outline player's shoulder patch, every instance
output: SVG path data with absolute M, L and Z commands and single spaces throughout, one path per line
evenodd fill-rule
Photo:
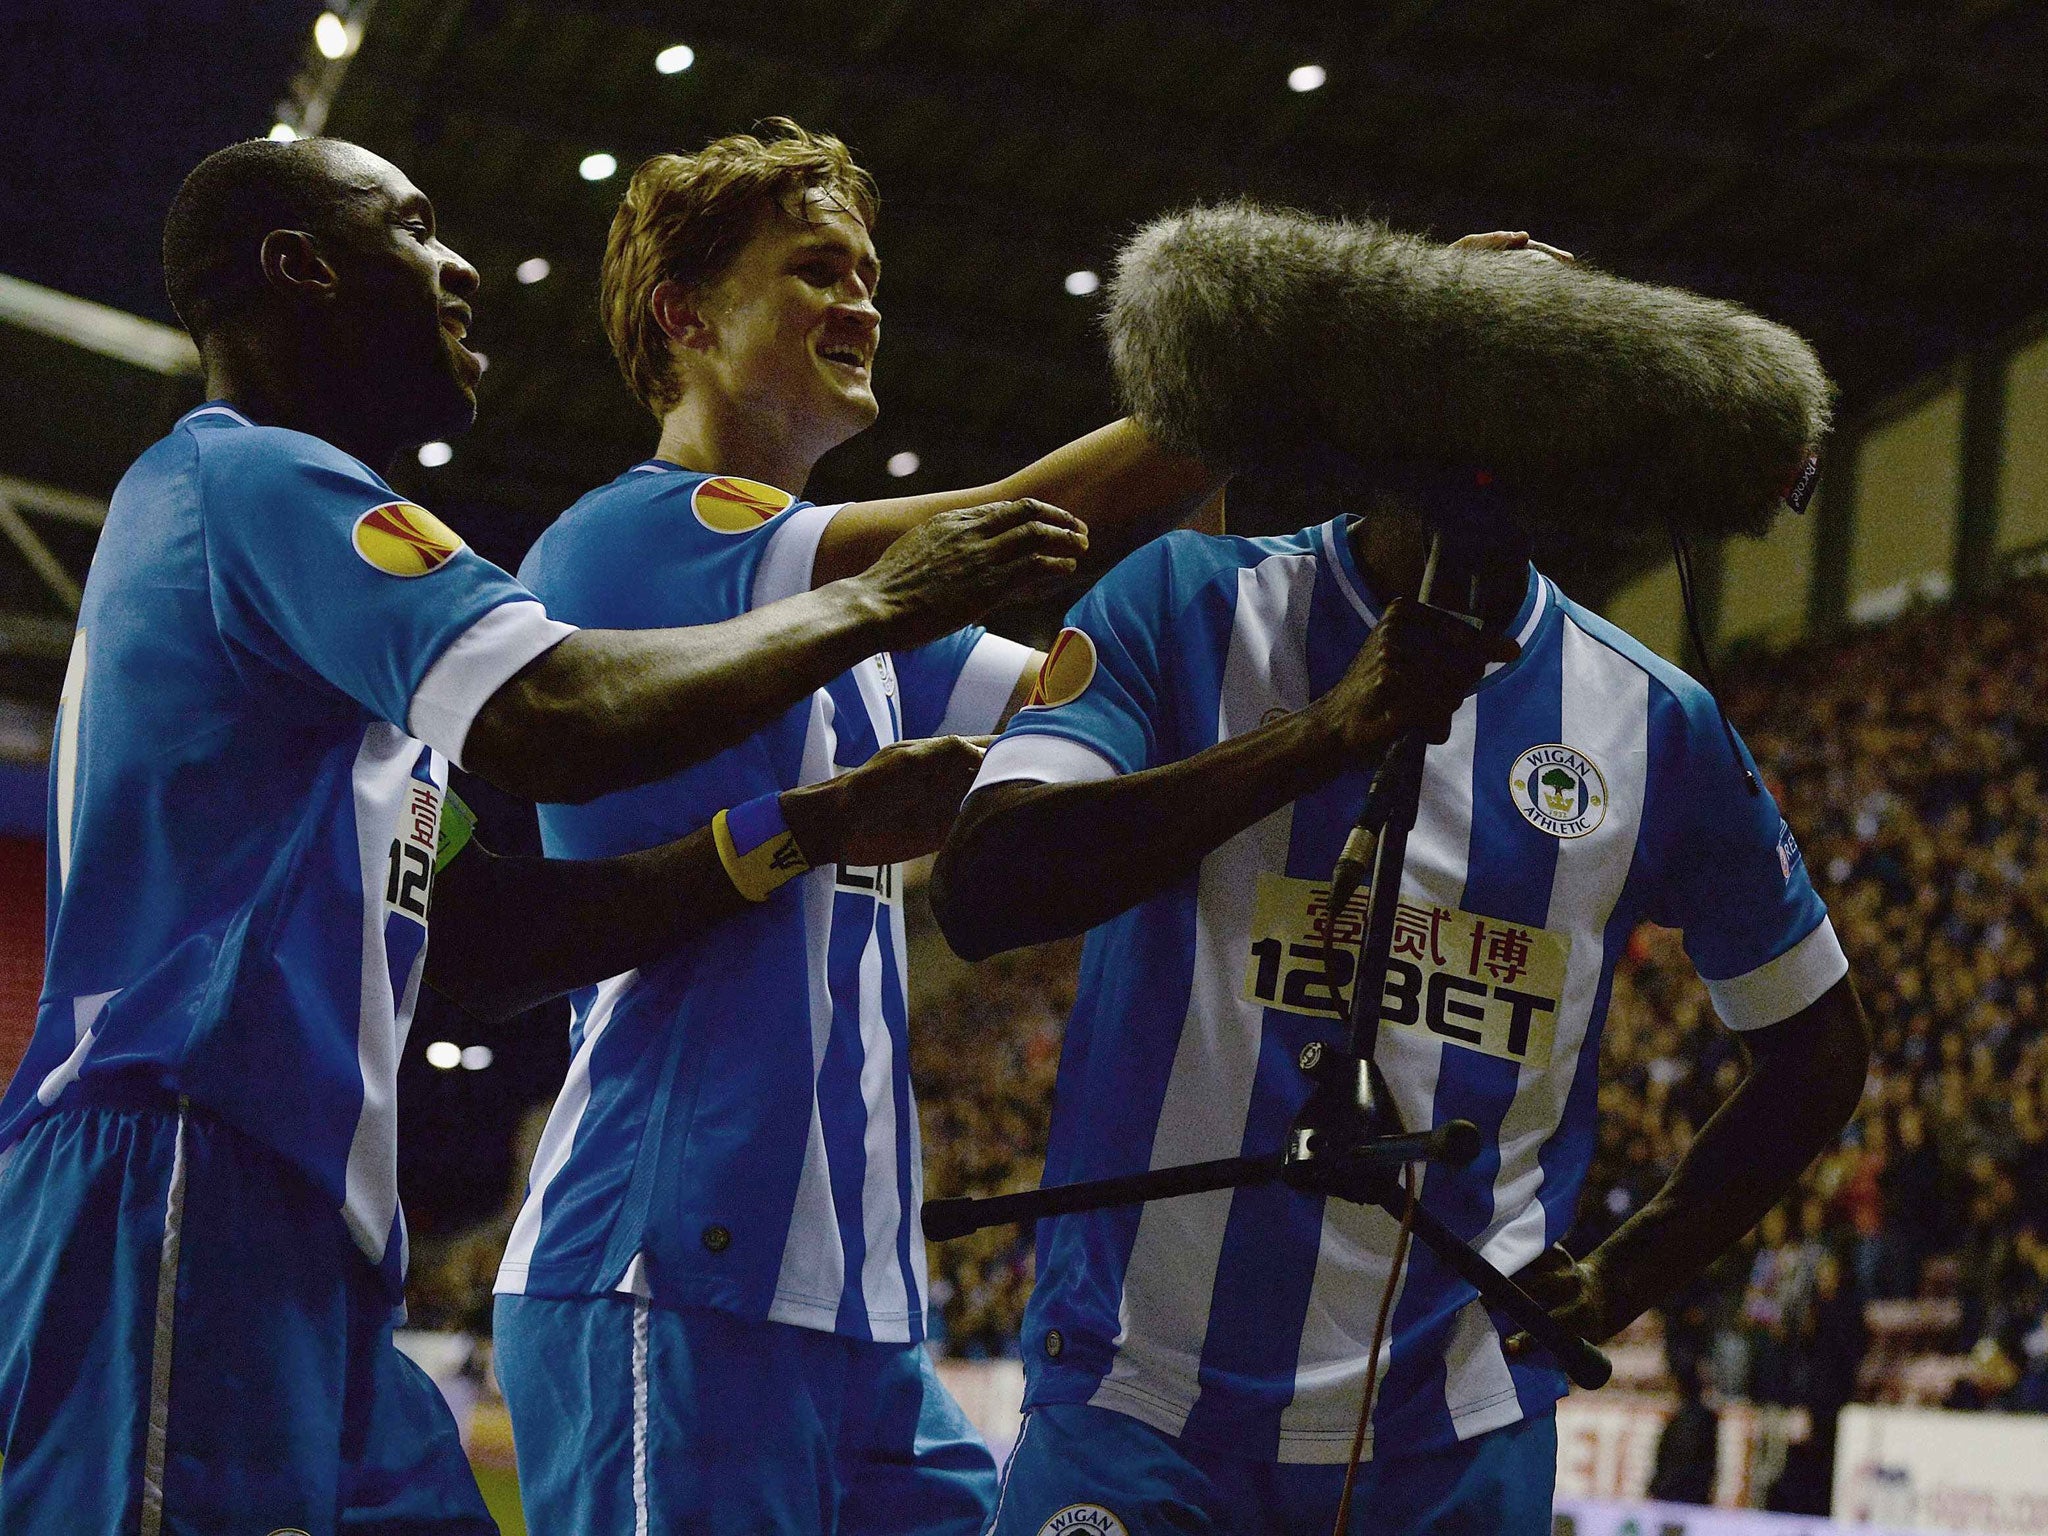
M 462 538 L 425 508 L 405 501 L 392 501 L 369 509 L 356 520 L 352 532 L 352 544 L 363 561 L 385 574 L 405 578 L 421 577 L 439 569 L 464 547 Z
M 1079 698 L 1094 680 L 1099 662 L 1093 640 L 1081 629 L 1068 627 L 1062 629 L 1048 649 L 1026 707 L 1056 707 L 1070 703 Z
M 691 509 L 698 522 L 711 531 L 728 535 L 746 533 L 759 528 L 795 504 L 796 498 L 789 493 L 764 483 L 733 476 L 714 476 L 698 482 L 691 494 Z
M 1037 1536 L 1128 1536 L 1127 1526 L 1116 1514 L 1101 1505 L 1090 1503 L 1079 1503 L 1066 1506 L 1055 1512 L 1039 1529 Z

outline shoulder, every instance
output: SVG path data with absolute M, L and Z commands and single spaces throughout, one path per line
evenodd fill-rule
M 1549 586 L 1557 602 L 1560 624 L 1570 626 L 1577 634 L 1618 665 L 1645 675 L 1653 708 L 1681 714 L 1689 724 L 1712 722 L 1716 717 L 1714 699 L 1707 689 L 1682 669 L 1662 657 L 1620 627 L 1564 595 L 1552 581 Z
M 1125 604 L 1150 610 L 1165 620 L 1180 615 L 1205 594 L 1234 585 L 1239 572 L 1288 555 L 1313 558 L 1315 552 L 1308 532 L 1279 539 L 1255 539 L 1178 529 L 1141 546 L 1104 577 L 1092 593 L 1105 604 Z

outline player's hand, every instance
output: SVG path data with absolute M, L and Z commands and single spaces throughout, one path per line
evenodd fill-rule
M 1498 251 L 1522 251 L 1531 252 L 1564 264 L 1571 264 L 1576 260 L 1571 252 L 1533 240 L 1526 231 L 1495 231 L 1483 233 L 1468 234 L 1453 242 L 1451 249 Z
M 1312 706 L 1322 712 L 1349 759 L 1371 765 L 1397 737 L 1410 730 L 1420 730 L 1431 744 L 1447 740 L 1452 719 L 1465 696 L 1479 683 L 1489 663 L 1513 661 L 1520 648 L 1506 635 L 1479 630 L 1451 615 L 1404 599 L 1395 599 L 1339 683 Z
M 784 817 L 806 857 L 814 864 L 882 865 L 900 862 L 934 852 L 941 846 L 979 769 L 991 737 L 942 736 L 899 743 L 880 750 L 865 765 L 820 784 L 783 794 Z
M 1609 1318 L 1608 1291 L 1598 1266 L 1591 1260 L 1575 1260 L 1561 1245 L 1552 1244 L 1512 1278 L 1569 1331 L 1594 1344 L 1602 1344 L 1622 1326 Z M 1542 1346 L 1528 1333 L 1518 1331 L 1506 1340 L 1503 1351 L 1510 1360 L 1523 1359 L 1538 1353 Z
M 867 585 L 882 605 L 890 627 L 890 647 L 905 648 L 934 640 L 976 620 L 1002 603 L 1033 596 L 1072 575 L 1088 545 L 1086 525 L 1072 514 L 1033 498 L 980 505 L 938 513 L 894 542 L 862 576 L 847 578 Z

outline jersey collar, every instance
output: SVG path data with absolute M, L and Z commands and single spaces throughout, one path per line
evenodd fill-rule
M 204 403 L 190 411 L 180 418 L 177 425 L 183 426 L 199 418 L 208 418 L 211 425 L 228 424 L 244 426 L 256 425 L 250 419 L 225 401 L 215 400 Z
M 1328 567 L 1335 572 L 1339 588 L 1369 629 L 1377 626 L 1385 607 L 1373 593 L 1356 562 L 1353 547 L 1348 536 L 1349 514 L 1337 517 L 1314 530 Z M 1485 687 L 1522 664 L 1534 638 L 1557 605 L 1551 582 L 1530 564 L 1524 601 L 1507 629 L 1524 653 L 1513 664 L 1491 663 L 1480 686 Z

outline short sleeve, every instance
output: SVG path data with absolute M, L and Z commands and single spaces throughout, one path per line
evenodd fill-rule
M 995 730 L 1033 655 L 1030 648 L 972 625 L 931 644 L 892 655 L 902 688 L 905 739 L 945 735 L 987 735 Z
M 243 429 L 201 446 L 202 517 L 212 603 L 223 637 L 286 668 L 323 679 L 376 717 L 411 731 L 414 695 L 438 660 L 496 610 L 518 604 L 520 611 L 489 626 L 469 652 L 430 743 L 454 758 L 475 707 L 508 677 L 571 631 L 548 620 L 530 591 L 475 552 L 428 510 L 405 501 L 359 463 L 315 439 L 274 430 Z
M 1160 636 L 1170 616 L 1173 536 L 1143 546 L 1110 572 L 1074 606 L 1048 650 L 1028 703 L 1013 716 L 1000 742 L 992 748 L 980 782 L 993 782 L 1002 762 L 1036 761 L 1044 755 L 1043 745 L 1026 738 L 1048 737 L 1088 749 L 1118 774 L 1136 772 L 1167 760 L 1161 748 L 1162 659 Z
M 1688 741 L 1678 770 L 1655 791 L 1677 820 L 1668 871 L 1649 915 L 1656 921 L 1683 929 L 1683 942 L 1723 1021 L 1739 1031 L 1778 1023 L 1808 1006 L 1846 974 L 1847 962 L 1792 832 L 1767 789 L 1753 794 L 1729 752 L 1718 714 L 1708 703 L 1688 709 Z M 1736 739 L 1742 767 L 1757 771 L 1747 749 Z

